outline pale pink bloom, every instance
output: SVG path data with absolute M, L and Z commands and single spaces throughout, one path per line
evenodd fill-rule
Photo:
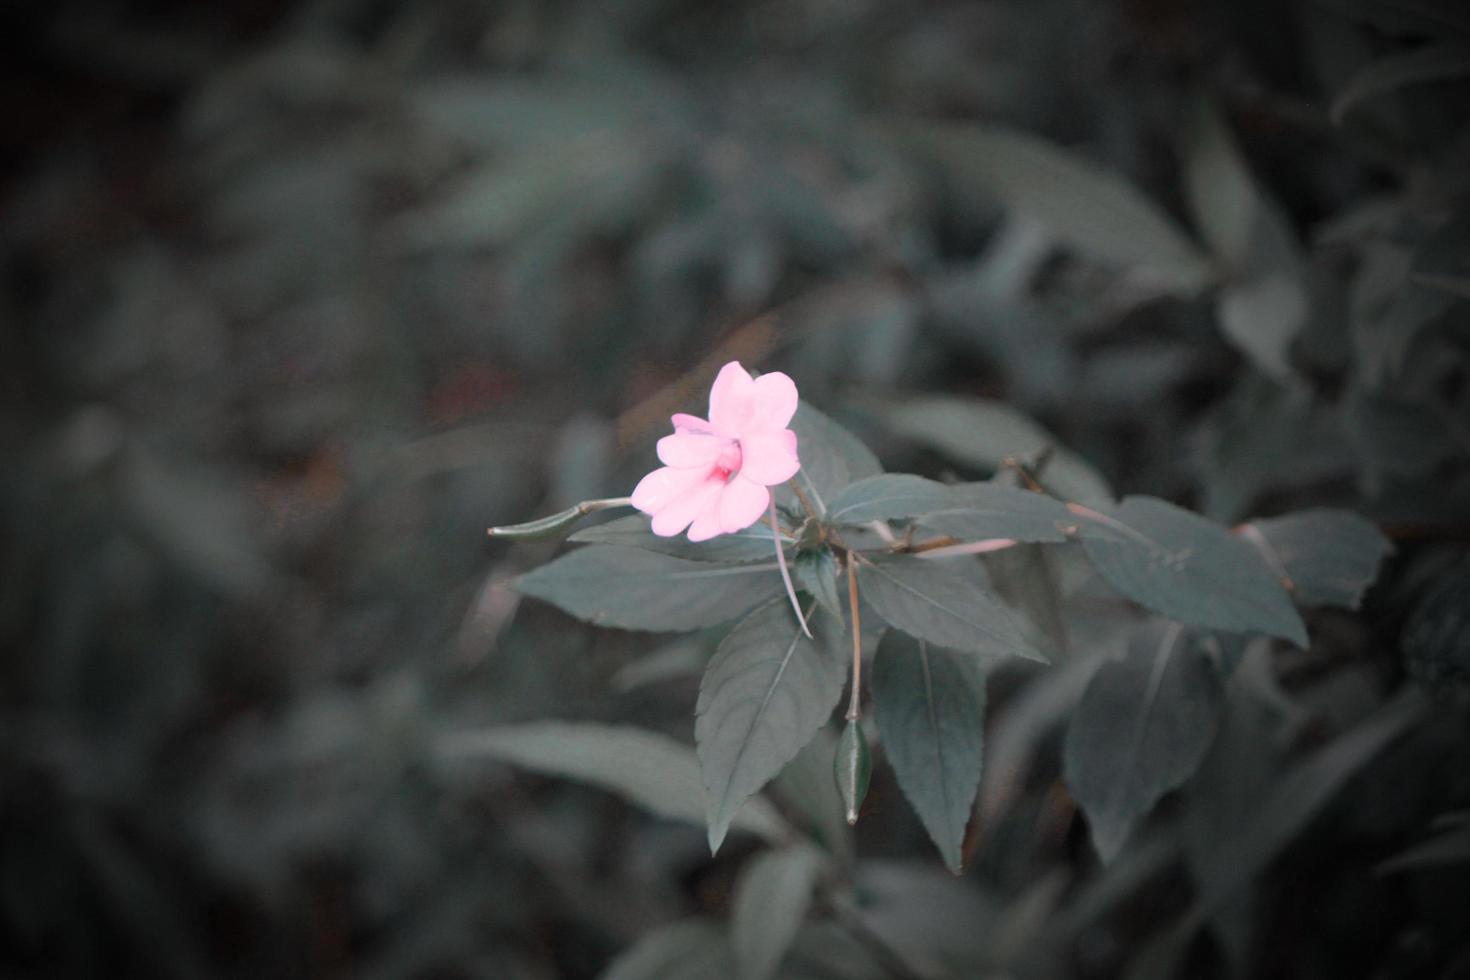
M 744 529 L 757 521 L 772 502 L 769 487 L 790 479 L 799 469 L 796 434 L 787 427 L 797 408 L 798 396 L 793 379 L 777 371 L 753 379 L 736 361 L 723 366 L 711 389 L 708 421 L 686 414 L 673 415 L 674 434 L 658 440 L 658 456 L 665 465 L 642 478 L 631 496 L 633 506 L 652 516 L 652 530 L 659 536 L 675 536 L 688 527 L 688 539 L 696 542 Z

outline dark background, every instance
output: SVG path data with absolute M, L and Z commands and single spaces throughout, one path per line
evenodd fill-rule
M 1268 681 L 1294 711 L 1291 743 L 1309 745 L 1411 684 L 1431 696 L 1431 719 L 1350 782 L 1176 969 L 1189 976 L 1465 977 L 1470 865 L 1374 871 L 1470 802 L 1467 742 L 1470 273 L 1470 92 L 1454 57 L 1470 40 L 1470 13 L 1452 0 L 1232 2 L 532 2 L 92 3 L 8 4 L 0 15 L 0 389 L 4 442 L 0 626 L 0 971 L 10 976 L 590 978 L 649 928 L 695 912 L 721 916 L 750 841 L 735 840 L 712 862 L 699 830 L 656 821 L 601 792 L 496 766 L 445 772 L 432 751 L 442 732 L 544 717 L 631 722 L 690 741 L 697 669 L 662 637 L 595 631 L 505 589 L 556 547 L 487 545 L 483 529 L 632 489 L 670 412 L 694 407 L 724 360 L 791 373 L 807 398 L 865 437 L 889 467 L 944 476 L 956 465 L 895 435 L 885 412 L 896 396 L 943 392 L 1000 399 L 1035 416 L 1125 491 L 1166 496 L 1227 522 L 1318 503 L 1354 507 L 1378 520 L 1398 546 L 1363 614 L 1316 614 L 1311 651 L 1277 651 Z M 988 816 L 965 878 L 947 876 L 881 763 L 857 843 L 872 889 L 929 911 L 914 927 L 961 965 L 1012 942 L 1012 976 L 1113 976 L 1129 972 L 1191 888 L 1184 870 L 1167 865 L 1084 924 L 1070 902 L 1099 872 L 1046 737 L 1031 779 Z M 1230 193 L 1210 170 L 1190 189 L 1191 136 L 1205 106 L 1233 138 L 1281 253 L 1218 257 L 1214 285 L 1182 293 L 1128 260 L 1128 232 L 1081 208 L 1085 248 L 973 179 L 987 161 L 916 140 L 914 127 L 1000 125 L 1048 139 L 1124 180 L 1200 239 L 1200 202 Z M 1284 376 L 1219 327 L 1222 289 L 1288 267 L 1306 303 Z M 1416 56 L 1349 105 L 1330 108 L 1374 64 Z M 1000 679 L 993 708 L 1025 685 Z

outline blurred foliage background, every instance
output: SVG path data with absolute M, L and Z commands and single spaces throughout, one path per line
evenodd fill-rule
M 652 819 L 603 792 L 498 766 L 443 767 L 433 749 L 442 733 L 536 717 L 631 722 L 689 741 L 702 644 L 586 628 L 505 588 L 556 546 L 487 546 L 483 529 L 632 488 L 671 412 L 694 406 L 720 362 L 788 371 L 807 398 L 858 432 L 893 470 L 984 475 L 969 421 L 943 422 L 944 405 L 1004 404 L 1040 422 L 1123 491 L 1164 495 L 1226 521 L 1320 503 L 1358 508 L 1382 524 L 1398 547 L 1363 612 L 1314 615 L 1312 649 L 1248 653 L 1250 697 L 1232 702 L 1205 805 L 1168 801 L 1139 848 L 1103 870 L 1058 779 L 1059 727 L 1086 674 L 1021 672 L 992 682 L 991 756 L 965 877 L 945 873 L 881 766 L 855 843 L 868 927 L 845 933 L 817 915 L 787 964 L 792 976 L 889 976 L 881 945 L 947 976 L 1468 976 L 1470 595 L 1470 16 L 1457 0 L 834 2 L 355 0 L 126 4 L 65 0 L 1 12 L 0 398 L 7 455 L 0 547 L 0 960 L 8 976 L 592 977 L 649 930 L 689 915 L 724 916 L 749 839 L 710 859 L 701 830 Z M 1169 918 L 1200 877 L 1199 811 L 1228 826 L 1294 759 L 1410 686 L 1429 693 L 1430 716 L 1283 828 L 1262 828 L 1251 880 L 1187 949 L 1167 951 Z M 911 395 L 953 397 L 916 425 Z M 1391 862 L 1424 840 L 1441 841 L 1439 858 Z

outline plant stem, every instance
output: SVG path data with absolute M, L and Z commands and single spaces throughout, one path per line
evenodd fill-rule
M 811 501 L 793 477 L 788 483 L 809 517 L 814 520 L 818 520 L 819 516 Z
M 773 531 L 773 539 L 775 546 L 777 561 L 785 588 L 795 614 L 805 635 L 810 639 L 812 635 L 801 609 L 785 558 L 782 542 L 779 535 Z M 773 528 L 777 527 L 777 521 L 774 497 L 771 497 L 769 506 L 770 510 L 769 519 Z

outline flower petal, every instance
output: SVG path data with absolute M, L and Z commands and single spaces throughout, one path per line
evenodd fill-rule
M 759 519 L 769 505 L 770 495 L 767 488 L 738 476 L 724 487 L 719 500 L 719 516 L 721 529 L 726 533 L 732 533 L 748 527 Z
M 689 529 L 688 537 L 691 542 L 701 542 L 718 536 L 724 532 L 720 518 L 720 503 L 723 493 L 711 499 L 708 505 L 695 519 Z
M 671 416 L 671 421 L 677 433 L 689 432 L 696 434 L 714 434 L 714 427 L 707 420 L 685 413 L 676 413 Z
M 718 478 L 711 477 L 693 487 L 689 492 L 672 500 L 652 517 L 651 528 L 656 535 L 667 537 L 678 535 L 707 509 L 717 503 L 725 483 Z
M 742 457 L 740 477 L 758 484 L 768 486 L 784 482 L 794 476 L 801 466 L 796 451 L 796 435 L 791 429 L 753 433 L 740 439 Z
M 752 419 L 752 429 L 783 429 L 788 426 L 797 409 L 798 393 L 794 381 L 787 375 L 781 372 L 772 372 L 755 379 L 753 385 L 756 406 Z
M 754 381 L 738 362 L 732 361 L 722 367 L 711 389 L 709 414 L 711 424 L 717 432 L 731 437 L 738 436 L 750 422 L 756 407 Z
M 684 467 L 712 466 L 728 442 L 725 438 L 713 435 L 696 434 L 686 430 L 661 438 L 656 445 L 659 459 L 668 466 Z
M 648 514 L 654 514 L 664 509 L 674 500 L 690 492 L 712 474 L 709 468 L 686 468 L 662 467 L 646 475 L 635 488 L 630 500 L 636 509 Z

